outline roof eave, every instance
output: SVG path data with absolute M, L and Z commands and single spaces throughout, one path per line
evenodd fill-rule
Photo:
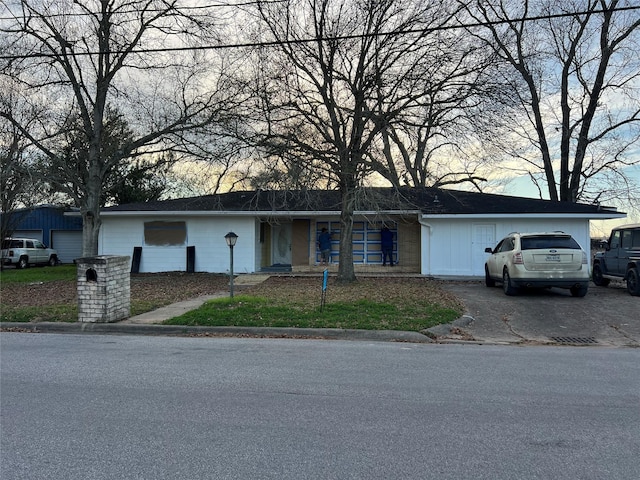
M 521 218 L 568 218 L 597 219 L 601 220 L 623 218 L 627 217 L 626 213 L 615 212 L 586 213 L 572 213 L 568 212 L 552 213 L 543 212 L 535 213 L 483 213 L 477 214 L 471 213 L 449 214 L 442 214 L 434 213 L 422 214 L 422 219 L 444 219 L 451 218 L 464 219 L 468 218 L 473 219 L 500 218 L 513 218 L 514 214 Z
M 100 214 L 104 217 L 124 217 L 157 216 L 258 216 L 304 217 L 315 216 L 333 216 L 342 214 L 339 210 L 331 211 L 262 211 L 258 210 L 254 211 L 214 211 L 210 210 L 202 211 L 174 211 L 137 210 L 133 211 L 105 211 Z M 417 210 L 386 210 L 382 211 L 355 211 L 354 215 L 370 216 L 377 215 L 411 215 L 421 213 Z

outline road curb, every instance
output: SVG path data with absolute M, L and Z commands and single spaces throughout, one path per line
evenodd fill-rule
M 153 335 L 194 336 L 224 336 L 278 338 L 300 338 L 323 339 L 360 340 L 417 343 L 435 343 L 432 339 L 427 336 L 417 332 L 376 330 L 328 329 L 250 327 L 224 327 L 184 326 L 148 324 L 114 323 L 84 323 L 40 322 L 36 323 L 0 322 L 0 331 L 11 332 L 92 334 Z

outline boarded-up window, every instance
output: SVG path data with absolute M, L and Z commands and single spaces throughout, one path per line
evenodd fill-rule
M 144 222 L 144 233 L 145 245 L 150 246 L 182 246 L 186 245 L 186 222 L 176 222 L 154 221 L 153 222 Z

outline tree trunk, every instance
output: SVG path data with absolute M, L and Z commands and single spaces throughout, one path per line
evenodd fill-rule
M 340 236 L 340 247 L 339 258 L 338 283 L 351 283 L 357 280 L 355 274 L 353 259 L 353 245 L 352 241 L 353 221 L 355 206 L 356 189 L 352 186 L 344 185 L 342 192 L 342 206 L 340 220 L 341 229 Z
M 99 180 L 93 187 L 90 193 L 84 198 L 80 209 L 81 211 L 83 222 L 82 253 L 83 257 L 92 257 L 98 255 L 98 238 L 101 225 L 100 212 L 100 194 L 101 184 Z
M 82 257 L 92 257 L 98 255 L 98 238 L 101 222 L 99 217 L 99 213 L 90 212 L 89 210 L 82 213 L 83 223 L 82 246 Z

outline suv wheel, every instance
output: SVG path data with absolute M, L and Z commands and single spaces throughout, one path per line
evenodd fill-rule
M 516 294 L 518 289 L 511 284 L 510 276 L 507 269 L 505 268 L 503 272 L 503 289 L 505 294 L 511 296 Z
M 485 285 L 488 287 L 495 287 L 495 282 L 490 276 L 488 269 L 488 268 L 485 264 Z
M 630 268 L 627 272 L 626 279 L 627 285 L 627 289 L 630 294 L 634 296 L 640 296 L 640 282 L 639 273 L 637 268 Z
M 22 269 L 24 269 L 28 267 L 28 258 L 24 256 L 20 258 L 17 264 L 17 268 Z
M 605 286 L 609 285 L 610 281 L 609 279 L 603 277 L 603 273 L 601 267 L 599 263 L 597 263 L 593 265 L 592 279 L 594 284 L 598 286 Z
M 57 257 L 53 256 L 52 256 L 49 258 L 48 265 L 52 267 L 57 265 L 58 263 Z

